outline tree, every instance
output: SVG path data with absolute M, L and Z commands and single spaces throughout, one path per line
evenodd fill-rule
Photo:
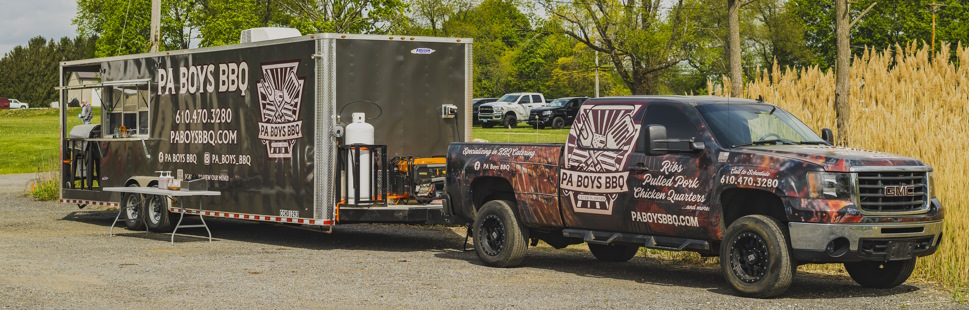
M 728 9 L 729 45 L 728 49 L 729 53 L 731 88 L 731 95 L 736 97 L 741 95 L 743 88 L 743 74 L 741 58 L 742 56 L 740 33 L 740 20 L 739 22 L 740 9 L 757 0 L 727 0 Z
M 100 57 L 122 55 L 147 52 L 150 46 L 150 1 L 102 0 L 77 0 L 77 13 L 72 22 L 78 27 L 78 34 L 85 37 L 97 36 L 95 56 Z M 162 15 L 161 50 L 170 50 L 187 48 L 193 31 L 194 24 L 190 21 L 191 11 L 195 8 L 193 0 L 166 0 L 162 8 Z
M 516 91 L 525 91 L 515 76 L 517 74 L 514 65 L 516 55 L 515 50 L 523 42 L 527 41 L 528 36 L 534 35 L 528 17 L 522 13 L 512 1 L 502 0 L 484 0 L 478 5 L 466 11 L 458 11 L 442 25 L 442 29 L 448 29 L 449 35 L 456 37 L 466 37 L 474 39 L 473 50 L 473 77 L 474 93 L 476 97 L 489 96 L 499 96 L 507 92 Z
M 848 31 L 851 38 L 850 49 L 854 55 L 860 54 L 866 47 L 877 50 L 892 49 L 898 43 L 903 45 L 913 42 L 931 42 L 931 11 L 926 1 L 881 1 L 853 27 Z M 831 1 L 805 0 L 788 0 L 786 7 L 794 21 L 804 26 L 805 44 L 815 58 L 813 62 L 823 68 L 829 68 L 835 65 L 836 55 L 835 3 Z M 948 5 L 940 9 L 937 18 L 937 41 L 955 43 L 969 38 L 969 14 L 969 9 L 962 0 L 938 0 L 937 3 Z M 855 0 L 849 10 L 849 14 L 854 16 L 872 4 L 876 0 Z
M 38 36 L 30 39 L 26 45 L 15 47 L 0 59 L 0 76 L 8 77 L 0 80 L 0 94 L 8 98 L 15 98 L 28 103 L 33 107 L 43 107 L 49 102 L 59 100 L 59 94 L 54 88 L 58 86 L 59 72 L 59 62 L 64 61 L 88 58 L 93 57 L 95 37 L 78 37 L 74 39 L 64 37 L 57 41 Z
M 668 11 L 662 12 L 662 0 L 575 0 L 569 3 L 552 0 L 543 0 L 541 5 L 563 24 L 564 33 L 593 49 L 607 56 L 624 82 L 633 94 L 646 94 L 657 93 L 659 84 L 658 78 L 662 72 L 687 59 L 688 45 L 695 29 L 690 26 L 689 21 L 694 18 L 688 10 L 684 10 L 684 0 L 677 1 Z
M 289 26 L 296 28 L 305 33 L 335 32 L 340 33 L 374 33 L 378 34 L 387 33 L 406 28 L 406 20 L 405 16 L 406 4 L 401 0 L 278 0 L 282 13 L 291 17 Z
M 835 0 L 837 48 L 836 77 L 835 102 L 836 118 L 838 133 L 838 144 L 842 146 L 847 145 L 847 138 L 849 130 L 850 110 L 849 102 L 850 92 L 850 83 L 849 79 L 851 55 L 850 46 L 850 29 L 877 3 L 873 3 L 853 20 L 849 17 L 849 4 L 848 0 Z
M 806 46 L 805 35 L 806 28 L 799 18 L 793 14 L 790 3 L 784 0 L 759 0 L 748 7 L 756 17 L 756 21 L 761 27 L 756 28 L 748 37 L 755 43 L 747 49 L 756 54 L 760 64 L 766 67 L 773 65 L 775 61 L 780 66 L 793 66 L 797 67 L 814 65 L 816 57 L 811 49 Z

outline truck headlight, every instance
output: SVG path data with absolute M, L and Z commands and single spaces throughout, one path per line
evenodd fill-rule
M 547 116 L 551 115 L 554 113 L 551 111 L 544 111 L 543 110 L 542 115 Z
M 936 193 L 935 185 L 934 172 L 928 172 L 927 174 L 927 178 L 928 196 L 930 199 L 935 198 L 935 191 Z
M 808 172 L 807 177 L 808 189 L 807 194 L 809 198 L 836 199 L 852 199 L 854 192 L 854 179 L 853 174 L 847 173 L 817 172 Z

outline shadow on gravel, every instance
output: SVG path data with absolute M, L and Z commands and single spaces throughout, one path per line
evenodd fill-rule
M 639 256 L 626 263 L 608 263 L 598 262 L 590 253 L 564 250 L 553 250 L 543 249 L 538 251 L 530 250 L 520 268 L 534 268 L 574 274 L 578 276 L 624 280 L 653 285 L 702 289 L 716 294 L 739 297 L 727 284 L 721 275 L 719 267 L 695 266 L 656 260 Z M 855 284 L 849 277 L 803 273 L 796 275 L 789 290 L 778 298 L 783 299 L 801 299 L 875 297 L 918 291 L 918 287 L 905 284 L 895 288 L 885 290 L 864 288 Z M 457 250 L 437 253 L 436 257 L 447 259 L 462 260 L 475 265 L 482 265 L 474 252 L 463 252 Z
M 464 237 L 443 226 L 423 226 L 363 224 L 338 225 L 332 234 L 290 225 L 211 218 L 206 218 L 213 235 L 213 241 L 232 241 L 317 250 L 339 249 L 401 252 L 432 251 L 437 258 L 465 261 L 474 265 L 482 265 L 473 251 L 462 251 Z M 617 279 L 653 285 L 701 289 L 727 296 L 736 296 L 723 279 L 718 268 L 688 265 L 637 257 L 627 263 L 602 263 L 595 260 L 590 253 L 583 251 L 541 249 L 531 250 L 520 268 L 535 268 L 575 274 L 576 276 Z M 877 297 L 917 291 L 918 287 L 907 285 L 885 290 L 869 289 L 858 286 L 846 276 L 811 274 L 801 272 L 796 276 L 790 288 L 780 299 L 799 299 Z M 61 219 L 65 220 L 101 226 L 106 234 L 118 211 L 74 211 Z M 129 231 L 122 226 L 114 228 L 117 235 L 123 237 L 141 238 L 147 241 L 170 242 L 170 234 Z M 191 228 L 179 231 L 175 244 L 207 242 L 204 229 Z M 186 217 L 184 224 L 198 224 L 198 218 Z
M 274 246 L 320 250 L 339 249 L 409 252 L 460 248 L 465 236 L 456 234 L 446 227 L 440 226 L 415 226 L 396 224 L 357 224 L 337 225 L 331 235 L 317 229 L 305 228 L 299 226 L 261 222 L 244 221 L 206 217 L 205 220 L 212 232 L 213 242 L 221 240 L 263 244 Z M 75 211 L 65 216 L 61 220 L 76 222 L 100 226 L 107 232 L 117 214 L 117 210 L 93 211 Z M 168 242 L 171 235 L 167 233 L 149 233 L 126 230 L 122 222 L 117 224 L 114 229 L 115 235 Z M 188 241 L 207 241 L 207 235 L 202 228 L 179 229 L 176 244 Z M 197 216 L 186 216 L 182 225 L 200 224 Z M 173 221 L 178 221 L 177 214 Z

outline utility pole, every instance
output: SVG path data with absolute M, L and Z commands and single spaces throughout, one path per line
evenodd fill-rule
M 595 55 L 595 98 L 598 98 L 600 96 L 599 87 L 600 89 L 599 71 L 600 67 L 599 58 L 599 52 L 600 51 L 596 50 L 594 51 Z M 596 41 L 600 41 L 597 38 Z
M 159 50 L 160 42 L 160 14 L 161 0 L 151 0 L 151 9 L 150 32 L 150 52 L 154 53 Z
M 933 0 L 933 3 L 928 5 L 931 7 L 932 13 L 932 26 L 931 49 L 931 54 L 934 55 L 935 40 L 936 34 L 936 14 L 938 11 L 940 7 L 943 7 L 947 5 L 943 4 L 937 4 L 935 0 Z

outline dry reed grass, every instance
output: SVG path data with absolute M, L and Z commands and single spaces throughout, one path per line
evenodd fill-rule
M 964 237 L 969 229 L 969 204 L 965 197 L 965 186 L 969 184 L 969 157 L 965 154 L 969 147 L 969 49 L 960 45 L 954 48 L 947 44 L 930 57 L 929 47 L 913 43 L 906 46 L 896 46 L 893 50 L 877 51 L 868 50 L 853 59 L 850 75 L 851 85 L 850 103 L 851 111 L 847 139 L 849 147 L 874 150 L 917 158 L 934 167 L 936 182 L 935 193 L 945 207 L 945 230 L 939 251 L 934 255 L 919 259 L 913 278 L 938 283 L 958 291 L 969 286 L 969 238 Z M 747 83 L 744 97 L 753 98 L 759 96 L 791 112 L 817 132 L 823 127 L 835 129 L 834 97 L 835 83 L 834 70 L 821 70 L 817 67 L 799 68 L 780 68 L 775 64 L 769 73 L 766 68 L 752 81 Z M 827 265 L 809 268 L 826 271 L 838 271 L 839 265 Z

